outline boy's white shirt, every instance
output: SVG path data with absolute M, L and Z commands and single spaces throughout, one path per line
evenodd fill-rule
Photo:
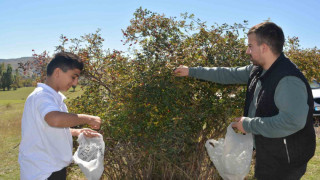
M 46 114 L 53 111 L 68 112 L 66 105 L 63 101 L 66 97 L 61 93 L 56 91 L 46 84 L 38 83 L 37 87 L 28 97 L 25 104 L 21 125 L 21 141 L 19 151 L 20 177 L 21 180 L 40 180 L 47 179 L 53 172 L 58 171 L 67 166 L 72 162 L 72 149 L 73 143 L 70 128 L 58 128 L 48 125 L 44 118 Z

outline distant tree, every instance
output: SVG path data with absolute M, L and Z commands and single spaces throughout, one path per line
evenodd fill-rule
M 21 80 L 21 83 L 23 87 L 32 87 L 33 85 L 33 80 L 30 78 L 25 78 Z
M 13 76 L 13 83 L 12 88 L 13 86 L 14 90 L 21 87 L 22 85 L 21 76 L 18 69 L 17 70 L 16 68 L 15 73 Z
M 2 88 L 2 83 L 3 85 L 2 81 L 2 78 L 4 70 L 4 63 L 0 64 L 0 88 Z
M 6 87 L 8 91 L 9 90 L 10 90 L 13 83 L 13 79 L 12 72 L 13 70 L 11 65 L 9 64 L 7 65 L 7 69 L 4 75 L 5 81 L 4 79 L 5 85 L 4 87 Z

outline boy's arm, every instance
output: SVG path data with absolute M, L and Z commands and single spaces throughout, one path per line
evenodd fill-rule
M 101 121 L 100 117 L 82 114 L 75 114 L 63 112 L 56 111 L 52 111 L 48 113 L 47 113 L 44 118 L 45 120 L 50 126 L 55 127 L 71 127 L 80 125 L 87 124 L 92 128 L 95 129 L 99 129 L 100 127 Z

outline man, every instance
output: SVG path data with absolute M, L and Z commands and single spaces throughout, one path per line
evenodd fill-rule
M 89 137 L 97 136 L 97 132 L 89 129 L 71 129 L 70 127 L 86 124 L 95 129 L 100 129 L 101 119 L 95 116 L 80 114 L 74 114 L 68 113 L 67 108 L 64 102 L 65 96 L 59 91 L 66 91 L 73 85 L 77 85 L 80 74 L 83 68 L 83 64 L 78 56 L 71 53 L 57 53 L 47 67 L 47 76 L 45 84 L 39 82 L 37 87 L 28 97 L 25 104 L 21 125 L 22 130 L 20 147 L 19 152 L 20 174 L 20 180 L 66 179 L 66 168 L 72 161 L 72 146 L 73 148 L 72 136 L 77 136 L 81 133 Z
M 248 47 L 246 53 L 251 56 L 251 60 L 252 64 L 244 67 L 228 68 L 217 67 L 213 68 L 201 68 L 203 67 L 190 68 L 183 66 L 178 67 L 174 73 L 178 76 L 189 76 L 197 78 L 225 84 L 247 84 L 247 90 L 243 117 L 236 118 L 233 126 L 244 133 L 253 133 L 255 141 L 256 157 L 255 175 L 258 180 L 273 180 L 277 179 L 286 180 L 300 179 L 305 173 L 308 161 L 313 157 L 315 150 L 315 134 L 312 122 L 312 117 L 313 103 L 311 89 L 305 77 L 295 65 L 287 58 L 283 55 L 284 35 L 282 29 L 272 22 L 266 22 L 253 26 L 248 33 Z

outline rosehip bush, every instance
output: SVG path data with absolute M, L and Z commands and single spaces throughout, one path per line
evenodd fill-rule
M 164 167 L 172 166 L 171 172 L 177 171 L 171 175 L 172 178 L 203 177 L 213 172 L 205 166 L 212 166 L 206 155 L 204 144 L 207 139 L 219 137 L 233 118 L 241 115 L 244 101 L 244 87 L 220 85 L 191 78 L 174 77 L 173 72 L 174 68 L 182 64 L 189 66 L 243 66 L 249 63 L 245 54 L 245 37 L 239 36 L 245 29 L 246 24 L 218 25 L 207 27 L 204 22 L 194 19 L 193 15 L 183 14 L 181 19 L 169 17 L 140 8 L 135 12 L 130 26 L 123 30 L 124 44 L 129 45 L 131 51 L 129 55 L 119 51 L 102 51 L 102 39 L 98 31 L 84 36 L 79 39 L 71 39 L 72 45 L 69 50 L 80 55 L 86 64 L 84 84 L 86 88 L 84 94 L 71 102 L 69 106 L 70 111 L 77 113 L 86 113 L 100 116 L 104 120 L 102 130 L 105 136 L 113 140 L 108 143 L 109 147 L 115 146 L 114 142 L 130 143 L 132 147 L 139 147 L 139 151 L 153 157 L 153 169 L 149 172 L 154 179 L 167 173 Z M 138 171 L 131 170 L 124 173 L 126 177 L 145 177 Z M 65 49 L 66 43 L 59 48 Z M 137 166 L 142 169 L 147 167 Z M 143 164 L 144 160 L 138 161 Z M 127 157 L 126 161 L 130 161 Z
M 320 49 L 316 48 L 317 47 L 312 48 L 304 49 L 300 47 L 298 37 L 294 37 L 292 38 L 288 38 L 287 45 L 286 55 L 297 65 L 309 81 L 315 80 L 320 83 Z
M 36 83 L 40 82 L 44 82 L 46 77 L 46 68 L 48 64 L 51 60 L 51 58 L 48 53 L 47 51 L 41 52 L 43 53 L 38 54 L 33 50 L 32 49 L 33 53 L 32 56 L 32 60 L 28 61 L 24 63 L 18 63 L 19 67 L 18 68 L 22 70 L 26 76 L 27 72 L 34 77 L 33 86 L 36 86 Z

